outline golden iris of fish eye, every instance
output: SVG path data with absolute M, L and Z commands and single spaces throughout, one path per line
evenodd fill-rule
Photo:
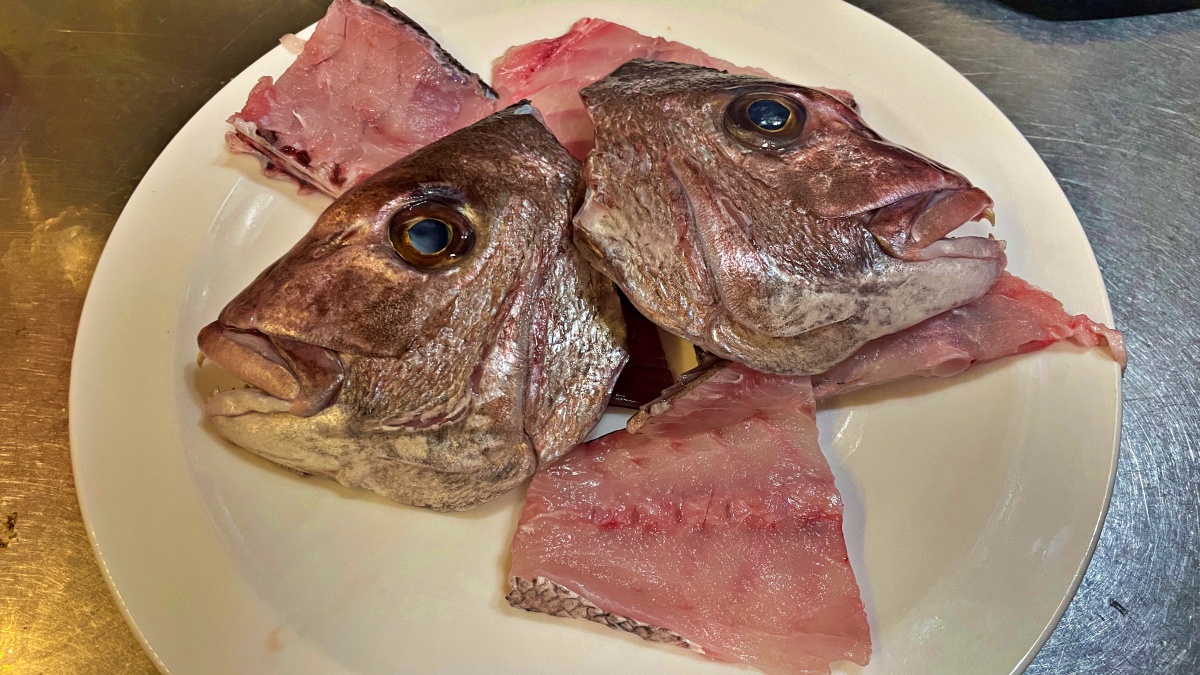
M 454 234 L 453 229 L 446 223 L 440 219 L 428 217 L 422 217 L 409 220 L 403 227 L 403 236 L 408 246 L 420 252 L 425 255 L 434 256 L 440 255 L 448 249 L 453 242 Z M 446 235 L 446 243 L 440 248 L 432 252 L 423 251 L 413 242 L 411 236 L 413 227 L 423 222 L 435 222 L 440 224 L 444 228 Z
M 727 129 L 744 142 L 760 149 L 780 150 L 800 137 L 806 116 L 803 106 L 790 97 L 770 92 L 751 92 L 736 97 L 728 105 L 725 112 L 725 122 Z M 770 101 L 778 104 L 788 111 L 788 118 L 779 129 L 769 129 L 759 125 L 750 118 L 749 109 L 752 105 L 763 101 Z
M 394 214 L 391 220 L 390 237 L 393 249 L 408 264 L 419 269 L 434 269 L 447 266 L 460 260 L 472 250 L 475 240 L 475 235 L 470 218 L 453 206 L 436 201 L 431 201 L 414 204 Z M 411 236 L 412 230 L 417 224 L 431 220 L 445 227 L 446 244 L 438 251 L 426 252 L 421 250 Z

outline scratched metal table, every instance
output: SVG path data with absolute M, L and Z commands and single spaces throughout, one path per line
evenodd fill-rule
M 853 0 L 933 49 L 975 82 L 1025 133 L 1057 176 L 1083 222 L 1103 270 L 1119 328 L 1125 330 L 1133 360 L 1126 376 L 1122 450 L 1115 493 L 1096 555 L 1077 596 L 1029 673 L 1200 673 L 1200 370 L 1200 272 L 1200 12 L 1079 24 L 1054 24 L 1026 17 L 986 0 Z M 285 33 L 308 24 L 323 14 L 326 0 L 231 0 L 91 2 L 87 0 L 4 0 L 0 5 L 0 364 L 0 641 L 0 673 L 151 672 L 153 668 L 120 616 L 91 555 L 75 500 L 69 461 L 66 402 L 70 354 L 81 304 L 101 248 L 128 196 L 163 146 L 203 102 Z

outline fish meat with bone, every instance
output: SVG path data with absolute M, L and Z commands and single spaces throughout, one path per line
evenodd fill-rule
M 983 237 L 945 237 L 968 221 L 992 217 L 992 198 L 961 175 L 917 153 L 882 139 L 865 124 L 853 105 L 828 92 L 756 76 L 734 74 L 688 65 L 635 59 L 581 92 L 596 129 L 596 146 L 585 163 L 586 200 L 575 217 L 576 240 L 593 264 L 614 280 L 639 311 L 662 328 L 718 356 L 767 372 L 802 375 L 826 371 L 871 339 L 893 333 L 982 296 L 997 279 L 1006 262 L 1003 243 Z
M 1105 346 L 1116 363 L 1124 370 L 1128 359 L 1122 334 L 1082 315 L 1069 315 L 1058 300 L 1048 293 L 1006 272 L 983 297 L 899 332 L 872 340 L 830 370 L 811 376 L 813 395 L 817 402 L 855 391 L 912 377 L 951 378 L 976 365 L 1044 349 L 1059 342 L 1070 341 L 1083 347 Z M 632 416 L 626 425 L 630 432 L 637 432 L 652 420 L 660 429 L 673 424 L 677 436 L 700 425 L 724 424 L 732 417 L 735 422 L 752 415 L 755 397 L 742 397 L 735 386 L 696 388 L 723 368 L 731 367 L 731 362 L 710 358 Z
M 871 653 L 869 628 L 842 534 L 842 502 L 818 443 L 813 394 L 808 377 L 769 375 L 734 364 L 713 372 L 685 395 L 714 404 L 736 400 L 734 411 L 693 417 L 685 404 L 665 411 L 635 434 L 620 430 L 591 442 L 534 476 L 513 542 L 508 601 L 515 607 L 562 617 L 586 619 L 632 633 L 647 640 L 684 646 L 716 660 L 744 662 L 769 673 L 829 673 L 829 663 L 846 658 L 865 666 Z
M 428 143 L 521 100 L 531 99 L 559 140 L 581 160 L 592 145 L 593 129 L 577 91 L 602 78 L 627 60 L 637 57 L 679 61 L 742 72 L 766 75 L 760 68 L 741 68 L 680 43 L 643 35 L 626 27 L 599 19 L 582 19 L 561 37 L 511 48 L 493 66 L 494 89 L 462 65 L 409 16 L 378 0 L 334 0 L 293 62 L 277 80 L 263 76 L 252 90 L 242 109 L 227 120 L 234 129 L 226 134 L 230 149 L 259 157 L 268 176 L 289 179 L 335 197 L 375 172 Z
M 512 546 L 509 601 L 514 607 L 561 617 L 590 620 L 656 642 L 683 646 L 715 659 L 743 661 L 768 672 L 829 673 L 829 663 L 845 658 L 865 665 L 870 655 L 870 637 L 841 528 L 841 501 L 817 441 L 814 412 L 817 401 L 906 377 L 951 377 L 976 364 L 1042 349 L 1065 339 L 1088 347 L 1106 344 L 1122 368 L 1127 360 L 1121 334 L 1079 315 L 1071 317 L 1051 295 L 1005 272 L 984 297 L 889 336 L 877 338 L 831 370 L 812 377 L 769 375 L 726 360 L 707 364 L 630 418 L 626 429 L 588 443 L 534 476 Z
M 501 108 L 497 94 L 475 74 L 465 68 L 409 17 L 380 0 L 334 0 L 300 53 L 276 82 L 265 76 L 253 88 L 243 109 L 228 119 L 234 130 L 226 135 L 231 149 L 260 156 L 269 176 L 286 177 L 335 197 L 397 160 L 439 138 L 479 120 Z
M 583 159 L 594 144 L 595 129 L 579 94 L 580 90 L 602 79 L 625 63 L 636 58 L 689 64 L 717 69 L 732 73 L 772 77 L 762 68 L 739 66 L 682 43 L 642 34 L 625 26 L 597 18 L 585 18 L 578 21 L 563 35 L 510 48 L 492 64 L 493 85 L 505 102 L 528 99 L 543 113 L 548 126 L 560 141 L 577 157 Z M 853 96 L 844 90 L 816 87 L 855 106 Z
M 206 403 L 207 416 L 223 437 L 285 467 L 375 491 L 400 502 L 443 510 L 469 508 L 509 490 L 578 443 L 597 422 L 626 355 L 619 303 L 612 283 L 588 266 L 570 242 L 569 219 L 579 197 L 578 162 L 561 147 L 526 103 L 509 108 L 431 144 L 379 172 L 335 201 L 300 242 L 238 295 L 198 337 L 202 354 L 255 387 L 218 393 Z
M 593 145 L 594 128 L 579 95 L 581 89 L 603 78 L 627 61 L 638 58 L 685 63 L 739 73 L 770 76 L 760 68 L 740 67 L 679 42 L 644 35 L 622 25 L 596 18 L 585 18 L 578 21 L 563 35 L 510 48 L 493 63 L 492 80 L 503 101 L 530 100 L 544 115 L 547 125 L 571 153 L 582 160 Z
M 908 329 L 872 340 L 842 362 L 812 378 L 816 398 L 820 400 L 859 389 L 908 377 L 952 377 L 975 365 L 1043 349 L 1058 342 L 1069 340 L 1083 347 L 1105 346 L 1123 371 L 1128 361 L 1122 334 L 1083 315 L 1069 315 L 1052 295 L 1005 271 L 984 296 L 968 304 L 933 317 Z

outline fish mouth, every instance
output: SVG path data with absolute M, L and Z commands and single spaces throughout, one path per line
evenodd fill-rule
M 982 189 L 972 188 L 935 190 L 907 197 L 874 211 L 867 225 L 867 229 L 886 253 L 892 257 L 909 262 L 923 261 L 942 257 L 984 259 L 994 259 L 1003 256 L 1004 243 L 991 238 L 973 237 L 952 238 L 945 236 L 969 222 L 986 219 L 994 224 L 993 200 Z
M 252 389 L 221 393 L 210 399 L 205 412 L 211 416 L 235 416 L 252 412 L 284 412 L 303 417 L 311 416 L 328 407 L 340 391 L 344 378 L 344 364 L 335 352 L 315 345 L 270 335 L 254 330 L 232 328 L 218 321 L 205 326 L 197 336 L 201 355 L 251 385 Z

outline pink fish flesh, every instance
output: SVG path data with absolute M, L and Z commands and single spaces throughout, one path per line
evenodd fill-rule
M 873 340 L 827 372 L 813 376 L 813 388 L 818 399 L 905 377 L 949 377 L 960 373 L 975 364 L 1042 349 L 1054 343 L 1069 339 L 1086 347 L 1106 345 L 1123 370 L 1128 361 L 1122 334 L 1082 315 L 1068 315 L 1061 303 L 1048 293 L 1008 273 L 1003 273 L 985 296 L 966 305 L 940 314 L 905 330 Z
M 872 341 L 831 371 L 808 378 L 764 374 L 724 361 L 690 377 L 631 418 L 628 432 L 614 433 L 580 447 L 561 462 L 534 476 L 513 545 L 510 604 L 529 610 L 599 622 L 654 641 L 679 644 L 716 659 L 744 661 L 768 672 L 828 672 L 828 663 L 843 658 L 865 664 L 870 654 L 869 634 L 842 536 L 840 500 L 817 444 L 813 400 L 909 376 L 942 377 L 956 375 L 974 364 L 1038 350 L 1068 338 L 1084 346 L 1106 345 L 1123 368 L 1127 359 L 1121 334 L 1082 315 L 1070 316 L 1051 295 L 1005 272 L 984 297 L 895 334 Z M 791 616 L 787 598 L 811 598 L 802 616 Z
M 565 35 L 510 48 L 493 63 L 493 84 L 505 103 L 528 99 L 541 111 L 549 128 L 572 154 L 581 160 L 594 144 L 594 127 L 579 96 L 579 90 L 603 78 L 627 61 L 638 58 L 685 63 L 741 73 L 768 76 L 762 69 L 740 67 L 726 61 L 710 57 L 698 49 L 659 37 L 649 37 L 624 26 L 600 19 L 585 18 L 576 22 Z
M 952 377 L 979 363 L 1036 351 L 1067 339 L 1086 347 L 1105 345 L 1123 370 L 1128 361 L 1122 334 L 1083 315 L 1067 315 L 1061 303 L 1048 293 L 1011 274 L 1003 273 L 987 294 L 971 303 L 938 315 L 912 327 L 867 343 L 850 357 L 829 370 L 811 377 L 815 398 L 819 401 L 852 391 L 908 377 Z M 683 381 L 665 391 L 661 397 L 645 405 L 629 421 L 627 428 L 632 432 L 651 431 L 658 435 L 685 437 L 690 433 L 742 422 L 755 414 L 758 401 L 785 395 L 788 380 L 745 377 L 728 362 L 715 359 L 683 377 Z
M 500 109 L 495 92 L 440 47 L 422 28 L 403 14 L 378 0 L 335 0 L 294 63 L 274 83 L 269 76 L 259 79 L 242 110 L 227 120 L 235 129 L 226 136 L 232 150 L 255 154 L 264 160 L 267 175 L 291 178 L 336 197 L 379 170 L 431 142 L 475 122 Z
M 584 618 L 634 633 L 648 640 L 683 645 L 716 660 L 743 662 L 770 673 L 828 673 L 830 663 L 844 658 L 865 665 L 871 654 L 869 628 L 842 534 L 842 502 L 829 467 L 818 446 L 814 399 L 808 378 L 767 375 L 732 364 L 689 393 L 702 398 L 706 388 L 738 392 L 739 421 L 681 436 L 648 427 L 645 433 L 615 432 L 582 446 L 533 478 L 513 544 L 509 602 L 518 607 L 565 617 Z

